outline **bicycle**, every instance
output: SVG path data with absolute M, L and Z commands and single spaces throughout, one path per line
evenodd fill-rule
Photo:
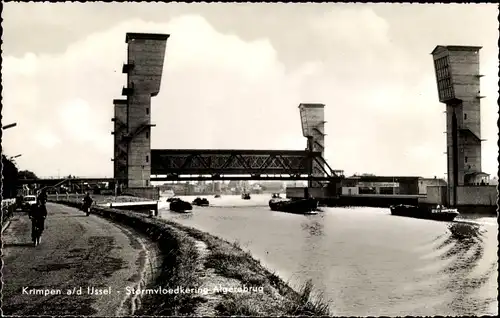
M 87 214 L 85 215 L 88 216 L 89 216 L 91 211 L 91 205 L 87 203 L 82 203 L 81 207 L 80 209 Z
M 41 235 L 43 230 L 39 223 L 41 222 L 37 220 L 32 222 L 32 240 L 35 247 L 39 245 L 41 240 Z

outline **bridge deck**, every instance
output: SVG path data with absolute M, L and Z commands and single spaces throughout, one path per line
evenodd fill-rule
M 255 176 L 264 175 L 291 175 L 310 174 L 312 169 L 312 162 L 316 159 L 321 158 L 321 152 L 315 152 L 292 150 L 224 150 L 202 149 L 166 150 L 153 149 L 151 152 L 151 175 L 160 175 L 177 176 L 183 174 L 190 174 L 211 175 L 218 179 L 220 175 L 250 174 Z
M 152 175 L 150 180 L 153 182 L 182 181 L 201 181 L 205 180 L 216 181 L 243 180 L 258 180 L 263 181 L 267 180 L 271 181 L 282 180 L 302 180 L 325 181 L 330 181 L 336 178 L 328 177 L 313 177 L 306 175 L 248 175 L 244 176 L 238 175 L 219 175 L 211 176 L 196 175 Z M 83 178 L 75 179 L 77 178 L 69 180 L 61 179 L 25 179 L 17 181 L 19 185 L 28 184 L 36 184 L 46 186 L 54 186 L 61 183 L 66 185 L 70 182 L 74 184 L 88 183 L 91 184 L 106 182 L 115 182 L 115 179 L 107 178 Z
M 327 166 L 320 152 L 313 152 L 305 150 L 237 150 L 229 149 L 225 150 L 205 149 L 151 149 L 151 181 L 186 181 L 209 180 L 296 180 L 329 181 L 343 177 L 343 172 L 339 170 L 332 170 L 326 167 L 323 175 L 312 176 L 312 169 L 314 161 L 322 167 Z M 33 179 L 19 180 L 19 184 L 37 184 L 53 186 L 63 183 L 72 183 L 79 184 L 83 182 L 91 183 L 110 182 L 117 181 L 112 178 L 95 178 L 59 179 Z

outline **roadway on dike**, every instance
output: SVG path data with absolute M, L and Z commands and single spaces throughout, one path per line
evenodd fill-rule
M 3 233 L 3 295 L 2 304 L 3 314 L 20 316 L 29 315 L 82 315 L 115 316 L 118 312 L 130 314 L 129 307 L 131 296 L 127 297 L 127 286 L 135 286 L 140 279 L 146 256 L 144 239 L 127 229 L 92 214 L 89 216 L 77 209 L 47 202 L 48 215 L 40 246 L 34 247 L 31 241 L 31 223 L 26 212 L 15 212 L 10 225 Z M 91 294 L 92 288 L 111 293 L 102 295 Z

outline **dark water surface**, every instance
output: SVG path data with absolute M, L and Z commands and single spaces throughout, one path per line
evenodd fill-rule
M 387 208 L 323 208 L 324 212 L 317 215 L 306 216 L 270 211 L 267 205 L 270 195 L 254 195 L 250 201 L 243 200 L 238 196 L 224 196 L 218 200 L 208 195 L 211 207 L 195 207 L 192 214 L 180 214 L 168 211 L 168 204 L 164 202 L 165 209 L 160 210 L 161 216 L 214 234 L 230 241 L 237 241 L 272 271 L 276 272 L 295 287 L 311 278 L 317 290 L 330 300 L 333 314 L 350 316 L 383 315 L 498 315 L 497 288 L 498 261 L 497 256 L 497 221 L 495 217 L 481 217 L 467 220 L 463 217 L 455 222 L 441 222 L 393 216 Z M 189 202 L 195 197 L 185 197 Z

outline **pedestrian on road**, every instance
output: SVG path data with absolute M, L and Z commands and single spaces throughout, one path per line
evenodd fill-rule
M 83 199 L 83 209 L 86 213 L 91 206 L 93 202 L 93 200 L 88 192 L 87 191 Z
M 47 195 L 46 190 L 47 189 L 42 189 L 39 194 L 38 197 L 38 201 L 42 202 L 42 203 L 44 206 L 48 199 Z
M 45 226 L 45 220 L 47 216 L 46 201 L 46 194 L 44 197 L 41 192 L 37 199 L 37 203 L 35 207 L 29 211 L 29 217 L 32 223 L 32 240 L 37 246 L 41 241 L 41 236 L 44 230 Z M 40 232 L 39 231 L 38 241 L 37 239 L 35 229 L 38 228 Z

